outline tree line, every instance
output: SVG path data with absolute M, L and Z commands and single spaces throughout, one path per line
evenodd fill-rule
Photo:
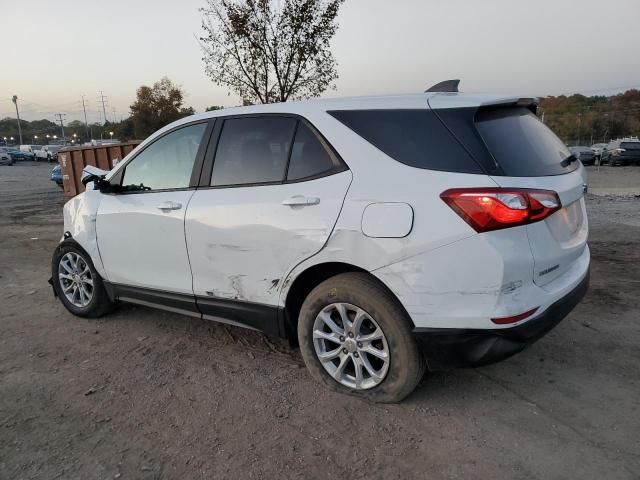
M 201 9 L 203 34 L 199 39 L 205 72 L 214 83 L 225 87 L 239 96 L 243 105 L 295 100 L 319 96 L 329 89 L 335 89 L 335 81 L 338 77 L 337 65 L 330 48 L 330 42 L 338 29 L 337 14 L 345 0 L 206 0 L 206 7 Z M 538 112 L 540 118 L 568 144 L 604 142 L 616 137 L 640 134 L 640 90 L 633 89 L 611 97 L 575 95 L 542 98 Z M 71 139 L 74 134 L 83 140 L 114 137 L 122 140 L 143 139 L 160 128 L 178 119 L 195 113 L 194 108 L 184 105 L 184 91 L 165 77 L 150 86 L 144 85 L 137 88 L 135 101 L 130 107 L 130 116 L 119 122 L 89 125 L 87 129 L 80 121 L 69 122 L 65 128 L 66 137 Z M 22 122 L 23 137 L 31 140 L 35 136 L 60 135 L 58 125 L 46 119 L 32 122 Z M 17 122 L 12 119 L 0 120 L 0 137 L 17 136 Z M 222 107 L 212 105 L 207 111 Z
M 551 96 L 542 98 L 539 105 L 538 116 L 566 143 L 571 145 L 607 142 L 615 138 L 640 135 L 640 90 L 632 89 L 620 94 L 609 96 L 586 96 L 579 94 L 568 96 Z

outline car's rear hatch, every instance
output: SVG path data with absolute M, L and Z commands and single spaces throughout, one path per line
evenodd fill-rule
M 505 188 L 528 188 L 555 191 L 561 200 L 562 208 L 543 220 L 526 226 L 534 262 L 533 282 L 542 287 L 568 271 L 585 250 L 588 228 L 584 199 L 585 181 L 584 170 L 557 136 L 537 119 L 533 112 L 536 106 L 531 100 L 521 99 L 502 101 L 497 104 L 454 108 L 438 108 L 446 105 L 446 101 L 440 103 L 437 95 L 429 100 L 430 105 L 445 124 L 499 186 Z

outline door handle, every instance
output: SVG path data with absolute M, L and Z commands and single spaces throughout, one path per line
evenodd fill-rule
M 320 203 L 320 198 L 316 197 L 309 197 L 301 195 L 296 195 L 286 199 L 282 201 L 282 204 L 288 206 L 301 206 L 316 205 Z
M 176 210 L 178 210 L 182 208 L 182 204 L 169 201 L 167 201 L 157 206 L 157 208 L 163 211 Z

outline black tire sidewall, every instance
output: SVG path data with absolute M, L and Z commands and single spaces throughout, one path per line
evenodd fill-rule
M 380 403 L 394 403 L 400 401 L 412 392 L 424 372 L 424 361 L 418 349 L 411 331 L 411 325 L 406 313 L 397 300 L 385 287 L 366 274 L 360 273 L 347 273 L 333 277 L 317 286 L 307 297 L 301 309 L 298 326 L 298 338 L 303 358 L 312 376 L 334 391 L 356 396 Z M 385 378 L 379 385 L 367 390 L 355 390 L 342 385 L 329 375 L 317 357 L 314 346 L 312 331 L 316 316 L 327 305 L 339 302 L 350 303 L 363 309 L 377 322 L 386 337 L 390 355 L 389 369 Z

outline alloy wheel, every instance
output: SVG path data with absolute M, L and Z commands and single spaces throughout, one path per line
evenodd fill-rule
M 61 289 L 68 301 L 73 305 L 77 307 L 84 308 L 91 302 L 94 291 L 94 280 L 90 269 L 86 261 L 79 254 L 72 252 L 68 252 L 60 259 L 58 267 L 58 277 Z
M 380 326 L 366 311 L 352 304 L 340 302 L 331 304 L 323 308 L 316 317 L 313 327 L 313 342 L 316 355 L 327 372 L 338 382 L 347 387 L 358 390 L 364 390 L 372 388 L 380 384 L 384 379 L 389 369 L 390 355 L 387 340 Z

